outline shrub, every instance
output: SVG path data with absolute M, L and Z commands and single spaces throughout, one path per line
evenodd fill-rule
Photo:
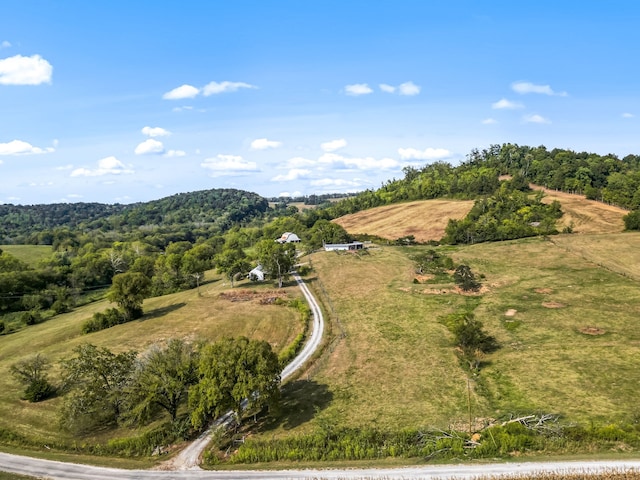
M 103 312 L 96 312 L 91 319 L 87 320 L 82 326 L 82 333 L 85 334 L 91 333 L 106 329 L 119 324 L 125 323 L 127 320 L 121 311 L 115 308 L 110 308 Z
M 37 379 L 30 383 L 25 390 L 23 397 L 23 399 L 33 403 L 41 401 L 51 397 L 55 394 L 55 388 L 45 379 Z

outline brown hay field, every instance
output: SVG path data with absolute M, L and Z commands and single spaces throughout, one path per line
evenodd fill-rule
M 596 201 L 586 199 L 583 195 L 573 194 L 547 189 L 535 185 L 531 185 L 532 189 L 545 191 L 545 196 L 542 201 L 549 204 L 554 200 L 558 200 L 561 204 L 564 215 L 559 222 L 560 230 L 567 226 L 572 226 L 574 233 L 587 234 L 614 233 L 622 232 L 624 229 L 624 223 L 622 217 L 629 212 L 622 208 Z
M 417 241 L 439 240 L 443 237 L 449 218 L 460 219 L 465 217 L 473 205 L 474 201 L 462 201 L 438 199 L 434 200 L 421 200 L 378 207 L 337 218 L 334 222 L 342 226 L 349 234 L 369 234 L 392 240 L 409 235 L 413 235 Z
M 39 352 L 47 356 L 52 362 L 51 380 L 56 383 L 58 370 L 57 363 L 60 359 L 71 357 L 73 348 L 82 343 L 91 343 L 117 352 L 132 349 L 142 352 L 153 344 L 165 342 L 173 338 L 214 340 L 227 336 L 245 336 L 270 342 L 277 352 L 285 348 L 303 330 L 298 311 L 263 300 L 274 296 L 272 285 L 251 285 L 247 281 L 239 282 L 233 290 L 233 295 L 225 294 L 230 289 L 228 284 L 216 280 L 200 287 L 201 296 L 194 290 L 148 299 L 144 303 L 145 316 L 138 320 L 86 335 L 81 334 L 81 326 L 93 313 L 114 306 L 106 301 L 94 303 L 9 335 L 0 336 L 0 428 L 4 427 L 30 437 L 54 440 L 67 438 L 65 434 L 57 430 L 56 415 L 62 398 L 54 398 L 34 405 L 20 400 L 21 388 L 9 375 L 9 366 L 15 362 Z M 300 296 L 299 288 L 291 286 L 284 289 L 291 298 Z M 122 430 L 103 434 L 120 436 L 127 435 Z M 236 291 L 244 301 L 232 301 Z

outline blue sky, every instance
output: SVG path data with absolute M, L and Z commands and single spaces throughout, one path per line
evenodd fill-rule
M 640 154 L 639 1 L 506 1 L 348 0 L 131 2 L 2 0 L 0 22 L 0 203 L 28 204 L 64 202 L 132 203 L 208 188 L 241 188 L 267 196 L 360 191 L 402 176 L 402 168 L 443 160 L 456 164 L 473 149 L 506 142 L 618 155 Z

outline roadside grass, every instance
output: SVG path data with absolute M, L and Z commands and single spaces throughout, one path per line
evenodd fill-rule
M 141 431 L 123 428 L 101 431 L 83 438 L 73 438 L 58 429 L 57 412 L 62 400 L 57 398 L 34 404 L 19 400 L 23 390 L 13 379 L 9 372 L 9 366 L 19 360 L 37 353 L 45 354 L 54 364 L 49 376 L 55 385 L 58 375 L 58 360 L 74 355 L 72 351 L 78 344 L 89 343 L 106 347 L 116 352 L 132 349 L 143 351 L 153 344 L 175 338 L 215 340 L 227 336 L 243 336 L 269 341 L 277 352 L 285 348 L 303 329 L 298 312 L 291 308 L 270 304 L 260 304 L 248 294 L 244 301 L 231 301 L 220 294 L 229 290 L 229 285 L 217 280 L 200 287 L 201 296 L 194 290 L 149 299 L 144 302 L 145 316 L 139 320 L 86 335 L 81 335 L 81 325 L 96 312 L 107 308 L 111 305 L 105 300 L 82 307 L 10 335 L 0 336 L 0 429 L 5 428 L 44 445 L 60 442 L 94 443 L 125 436 L 138 435 Z M 256 285 L 245 281 L 237 283 L 232 292 L 265 292 L 273 289 L 271 284 Z M 300 297 L 298 289 L 293 284 L 285 289 L 290 297 Z
M 339 224 L 350 234 L 368 234 L 391 240 L 397 239 L 409 235 L 413 235 L 418 242 L 425 242 L 429 240 L 439 240 L 443 237 L 449 218 L 460 219 L 465 217 L 475 202 L 444 199 L 437 199 L 406 202 L 378 207 L 347 215 L 332 221 Z
M 32 267 L 36 267 L 39 262 L 44 259 L 49 257 L 53 252 L 52 247 L 47 245 L 0 245 L 0 249 L 10 254 L 20 260 L 26 263 Z

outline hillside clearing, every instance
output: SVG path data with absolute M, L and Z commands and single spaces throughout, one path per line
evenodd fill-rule
M 443 237 L 449 218 L 460 219 L 465 217 L 473 205 L 474 201 L 462 201 L 438 199 L 436 200 L 425 200 L 394 204 L 370 209 L 341 217 L 332 221 L 343 227 L 350 234 L 366 234 L 375 235 L 386 239 L 393 240 L 409 235 L 413 235 L 417 241 L 439 240 Z
M 49 245 L 0 245 L 0 250 L 4 251 L 33 267 L 36 267 L 40 260 L 47 258 L 53 253 L 52 247 Z

